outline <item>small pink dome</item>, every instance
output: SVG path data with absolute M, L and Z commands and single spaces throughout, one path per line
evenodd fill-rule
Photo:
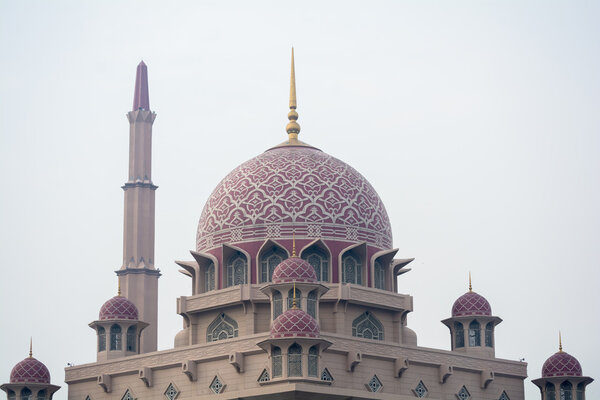
M 316 283 L 317 279 L 316 273 L 311 264 L 304 260 L 296 257 L 292 257 L 281 262 L 275 269 L 272 276 L 272 283 L 289 283 L 293 282 Z
M 576 358 L 565 352 L 559 351 L 547 359 L 543 365 L 542 370 L 542 377 L 546 378 L 547 377 L 574 376 L 582 376 L 582 367 Z
M 452 306 L 452 317 L 467 316 L 474 316 L 478 315 L 485 316 L 491 316 L 492 314 L 491 307 L 488 301 L 482 296 L 474 292 L 469 291 L 457 299 Z
M 120 319 L 131 320 L 138 320 L 138 311 L 136 306 L 130 301 L 126 298 L 122 296 L 115 296 L 104 303 L 100 310 L 99 315 L 100 320 Z
M 316 320 L 301 309 L 290 309 L 276 318 L 273 322 L 271 329 L 271 338 L 302 337 L 319 337 L 319 328 Z
M 28 357 L 15 365 L 10 374 L 10 383 L 35 383 L 50 384 L 50 374 L 48 369 L 43 363 L 32 357 Z

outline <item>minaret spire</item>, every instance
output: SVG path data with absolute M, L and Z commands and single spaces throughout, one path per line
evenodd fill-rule
M 559 331 L 559 352 L 562 352 L 563 351 L 562 344 L 561 331 Z
M 155 217 L 155 192 L 157 188 L 152 181 L 152 125 L 157 115 L 149 109 L 148 80 L 148 72 L 146 64 L 142 60 L 137 67 L 133 106 L 133 110 L 126 114 L 130 124 L 129 137 L 129 158 L 128 181 L 122 186 L 124 193 L 123 264 L 117 272 L 119 283 L 119 293 L 134 303 L 139 310 L 139 319 L 150 325 L 141 333 L 140 346 L 140 353 L 156 351 L 157 343 L 158 278 L 161 273 L 154 265 Z
M 290 122 L 287 124 L 286 129 L 290 143 L 298 141 L 298 135 L 300 131 L 300 125 L 296 122 L 298 118 L 298 114 L 296 111 L 297 106 L 296 95 L 295 73 L 294 56 L 294 50 L 292 46 L 291 66 L 290 89 L 290 93 L 289 106 L 290 110 L 288 114 L 288 118 Z
M 29 356 L 31 359 L 33 355 L 32 350 L 32 337 L 30 337 L 30 345 L 29 352 Z
M 469 270 L 469 292 L 472 292 L 472 286 L 471 277 L 471 273 Z
M 149 103 L 148 78 L 147 66 L 142 60 L 137 67 L 135 88 L 134 93 L 133 108 L 132 112 L 141 109 L 146 110 L 150 110 Z

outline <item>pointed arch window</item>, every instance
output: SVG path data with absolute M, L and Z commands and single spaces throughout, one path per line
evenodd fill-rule
M 136 326 L 130 326 L 127 331 L 127 351 L 132 352 L 136 352 L 137 331 Z
M 573 400 L 572 391 L 573 386 L 572 386 L 571 382 L 567 381 L 564 381 L 560 386 L 560 400 Z
M 374 264 L 374 287 L 380 289 L 385 289 L 385 269 L 382 263 L 378 260 L 376 260 Z
M 317 346 L 313 346 L 309 349 L 308 358 L 308 376 L 313 377 L 317 377 L 318 375 L 318 348 Z
M 13 391 L 9 389 L 7 391 L 7 399 L 10 400 L 16 400 L 16 393 Z
M 282 314 L 283 310 L 283 301 L 281 293 L 278 291 L 274 291 L 273 296 L 273 320 L 277 318 L 278 316 Z
M 280 348 L 278 347 L 273 347 L 271 354 L 272 362 L 272 374 L 273 378 L 280 377 L 282 376 L 282 353 Z
M 288 376 L 293 377 L 302 376 L 302 347 L 296 343 L 294 343 L 289 347 L 288 352 Z
M 556 400 L 555 387 L 553 383 L 547 382 L 545 386 L 546 398 L 546 400 Z
M 273 249 L 261 256 L 260 267 L 260 282 L 262 283 L 271 282 L 273 273 L 275 269 L 283 260 L 287 258 L 285 252 L 275 246 Z
M 31 400 L 33 399 L 32 392 L 29 388 L 26 387 L 21 390 L 21 400 Z
M 37 400 L 45 400 L 46 398 L 46 390 L 44 389 L 39 391 L 38 390 L 37 396 Z
M 490 322 L 486 324 L 485 331 L 485 343 L 486 347 L 493 347 L 493 334 L 494 326 L 493 322 Z
M 459 322 L 455 322 L 454 324 L 455 342 L 455 348 L 460 348 L 464 347 L 465 343 L 464 334 L 464 329 L 463 324 Z
M 576 400 L 584 400 L 585 386 L 586 385 L 582 382 L 580 382 L 577 386 L 576 396 Z
M 215 266 L 212 262 L 206 267 L 205 272 L 205 279 L 204 286 L 205 292 L 211 291 L 215 289 Z
M 294 290 L 293 288 L 289 290 L 288 295 L 288 302 L 287 306 L 288 310 L 293 308 L 294 298 L 295 297 L 295 298 L 296 307 L 300 309 L 302 308 L 301 302 L 302 292 L 296 288 L 295 291 L 295 295 L 294 297 Z
M 247 264 L 246 257 L 242 253 L 238 252 L 230 258 L 227 267 L 227 287 L 232 286 L 239 285 L 247 283 Z
M 115 324 L 111 326 L 110 331 L 110 349 L 111 351 L 116 350 L 121 350 L 122 348 L 122 333 L 121 328 L 119 325 Z
M 302 258 L 312 265 L 315 270 L 317 280 L 327 282 L 329 281 L 329 259 L 326 253 L 318 248 L 314 247 L 307 250 L 302 253 Z
M 362 264 L 359 258 L 350 253 L 345 255 L 342 259 L 342 278 L 344 283 L 352 283 L 362 285 Z
M 361 315 L 354 320 L 352 324 L 352 335 L 356 337 L 360 337 L 368 339 L 379 340 L 384 340 L 384 332 L 383 327 L 381 323 L 373 314 L 367 311 Z
M 314 318 L 316 318 L 317 297 L 317 293 L 316 290 L 310 291 L 307 297 L 307 313 Z
M 221 340 L 232 338 L 238 336 L 238 325 L 236 321 L 225 314 L 221 313 L 209 326 L 207 330 L 207 342 L 211 342 Z
M 469 346 L 472 347 L 481 346 L 481 338 L 480 325 L 478 321 L 474 319 L 469 325 Z
M 98 327 L 98 352 L 105 351 L 106 349 L 106 335 L 105 328 L 103 327 Z

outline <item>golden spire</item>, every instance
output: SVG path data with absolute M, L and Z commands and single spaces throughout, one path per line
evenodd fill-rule
M 294 258 L 298 256 L 296 256 L 295 237 L 295 233 L 293 233 L 293 243 L 292 256 L 290 256 Z
M 471 273 L 469 270 L 469 292 L 472 292 L 472 286 L 471 277 Z
M 295 279 L 293 282 L 293 300 L 292 309 L 297 309 L 296 298 L 296 294 Z
M 120 279 L 118 279 L 118 296 L 121 296 L 121 292 Z
M 32 337 L 30 337 L 30 346 L 29 353 L 29 357 L 32 358 Z
M 562 346 L 562 342 L 561 333 L 559 330 L 559 352 L 562 352 L 563 351 Z
M 290 95 L 289 106 L 290 110 L 288 114 L 288 118 L 290 122 L 287 124 L 286 129 L 290 142 L 298 141 L 298 135 L 300 131 L 300 125 L 296 122 L 298 118 L 298 113 L 295 111 L 297 107 L 296 96 L 295 74 L 294 57 L 294 50 L 292 46 L 291 67 L 290 90 Z

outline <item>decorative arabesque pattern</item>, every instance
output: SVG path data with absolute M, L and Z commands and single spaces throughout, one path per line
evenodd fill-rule
M 426 397 L 426 396 L 428 392 L 426 387 L 423 382 L 424 381 L 419 381 L 419 382 L 415 388 L 414 391 L 416 397 L 422 398 Z
M 380 340 L 384 340 L 384 332 L 382 324 L 368 311 L 366 311 L 354 320 L 352 324 L 352 335 L 356 337 L 360 337 L 369 339 Z
M 469 391 L 467 390 L 465 386 L 462 386 L 462 387 L 456 395 L 459 400 L 467 400 L 471 398 Z
M 368 389 L 372 392 L 379 392 L 383 386 L 383 385 L 379 379 L 375 374 L 368 383 L 367 385 Z
M 210 385 L 210 389 L 216 394 L 220 394 L 223 390 L 224 389 L 224 385 L 221 381 L 218 376 L 215 376 Z
M 174 400 L 177 396 L 179 393 L 178 391 L 172 383 L 170 383 L 166 390 L 164 394 L 167 399 L 170 400 Z
M 237 322 L 222 312 L 209 326 L 207 330 L 207 342 L 209 342 L 237 337 L 238 335 L 238 326 Z
M 212 193 L 201 214 L 197 235 L 197 249 L 202 252 L 225 243 L 261 239 L 266 236 L 291 237 L 294 230 L 297 237 L 320 237 L 324 239 L 363 241 L 378 248 L 392 248 L 391 228 L 386 210 L 374 189 L 363 176 L 347 164 L 314 148 L 287 147 L 272 149 L 240 165 L 222 180 Z

